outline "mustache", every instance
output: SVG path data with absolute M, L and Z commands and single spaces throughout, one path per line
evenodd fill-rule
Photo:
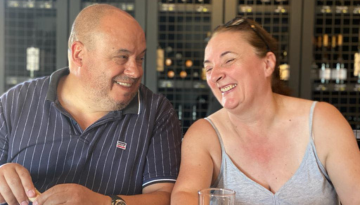
M 125 81 L 130 83 L 134 83 L 136 82 L 141 78 L 134 78 L 126 76 L 118 76 L 116 77 L 112 80 L 117 81 Z

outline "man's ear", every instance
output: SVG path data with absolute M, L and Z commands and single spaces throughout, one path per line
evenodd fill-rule
M 85 48 L 83 44 L 79 41 L 76 41 L 72 44 L 71 49 L 71 56 L 72 60 L 76 67 L 82 67 L 82 60 L 85 52 Z
M 266 56 L 265 57 L 265 66 L 266 64 L 264 71 L 266 77 L 270 77 L 274 71 L 275 69 L 276 61 L 276 57 L 274 53 L 272 52 L 267 52 Z

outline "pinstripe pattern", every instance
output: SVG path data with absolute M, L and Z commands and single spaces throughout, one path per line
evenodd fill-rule
M 61 106 L 56 97 L 56 89 L 57 83 L 61 76 L 68 74 L 68 69 L 62 69 L 55 72 L 49 77 L 40 78 L 17 85 L 0 97 L 0 165 L 10 162 L 19 163 L 29 170 L 36 187 L 42 192 L 57 184 L 68 183 L 78 183 L 100 193 L 108 195 L 115 194 L 124 194 L 129 195 L 140 194 L 144 186 L 159 182 L 175 182 L 178 173 L 180 158 L 181 133 L 178 119 L 169 101 L 162 96 L 153 93 L 143 85 L 140 86 L 138 98 L 134 99 L 125 110 L 111 112 L 90 126 L 86 130 L 82 130 L 72 117 Z M 118 140 L 127 143 L 126 151 L 115 147 Z

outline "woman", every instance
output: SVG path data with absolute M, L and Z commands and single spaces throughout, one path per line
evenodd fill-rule
M 268 33 L 251 19 L 236 18 L 215 30 L 205 50 L 204 66 L 207 73 L 207 83 L 223 108 L 205 119 L 198 120 L 187 131 L 182 144 L 182 159 L 180 173 L 172 194 L 172 205 L 196 205 L 198 200 L 197 191 L 209 187 L 218 187 L 236 190 L 236 204 L 337 204 L 338 196 L 343 204 L 360 204 L 360 153 L 351 128 L 340 112 L 330 104 L 295 98 L 279 94 L 279 72 L 275 52 L 277 48 L 276 42 Z

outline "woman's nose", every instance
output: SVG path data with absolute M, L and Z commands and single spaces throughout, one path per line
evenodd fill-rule
M 220 68 L 213 68 L 212 70 L 211 77 L 211 81 L 215 83 L 216 83 L 221 80 L 224 76 L 224 74 L 221 70 Z

